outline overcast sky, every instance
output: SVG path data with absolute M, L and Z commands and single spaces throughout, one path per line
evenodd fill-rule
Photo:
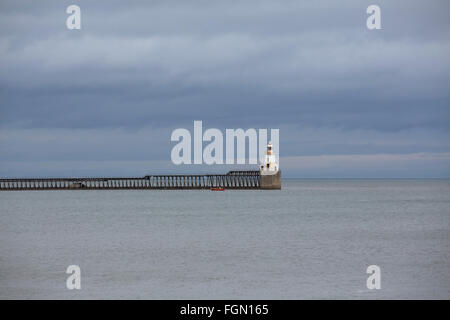
M 229 167 L 173 166 L 170 159 L 171 143 L 170 136 L 175 128 L 193 129 L 193 120 L 202 120 L 204 128 L 280 128 L 281 168 L 287 177 L 450 177 L 450 1 L 321 0 L 311 1 L 219 1 L 215 0 L 107 1 L 93 0 L 43 1 L 1 0 L 0 5 L 0 176 L 67 176 L 124 175 L 141 176 L 148 173 L 226 171 Z M 81 6 L 81 30 L 67 30 L 66 25 L 66 7 L 72 4 Z M 368 30 L 366 9 L 371 3 L 381 6 L 381 30 Z

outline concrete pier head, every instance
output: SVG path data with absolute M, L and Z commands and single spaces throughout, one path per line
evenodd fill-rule
M 281 189 L 281 172 L 279 169 L 276 174 L 270 175 L 260 175 L 260 188 L 263 189 Z

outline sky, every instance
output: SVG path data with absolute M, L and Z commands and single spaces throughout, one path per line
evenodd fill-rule
M 177 128 L 193 129 L 193 120 L 202 120 L 204 129 L 255 128 L 278 128 L 280 132 L 280 166 L 284 177 L 313 178 L 450 178 L 450 1 L 319 0 L 315 1 L 222 0 L 135 1 L 95 0 L 45 1 L 1 0 L 0 5 L 0 177 L 91 176 L 139 176 L 162 173 L 224 172 L 253 166 L 193 165 L 174 165 L 169 158 L 175 143 L 170 141 L 172 131 Z M 381 6 L 381 30 L 370 30 L 366 27 L 367 7 L 373 4 Z M 81 7 L 81 30 L 68 30 L 66 8 L 73 3 Z

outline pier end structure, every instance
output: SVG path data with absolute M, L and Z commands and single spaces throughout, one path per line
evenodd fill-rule
M 281 172 L 279 169 L 276 174 L 268 175 L 260 175 L 260 188 L 263 189 L 281 189 Z

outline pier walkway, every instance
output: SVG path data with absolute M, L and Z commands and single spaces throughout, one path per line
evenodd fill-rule
M 0 191 L 41 190 L 101 190 L 124 189 L 163 189 L 168 190 L 221 188 L 230 189 L 261 189 L 261 183 L 259 171 L 231 171 L 226 174 L 209 174 L 187 175 L 149 175 L 139 178 L 35 178 L 24 178 L 0 179 Z

